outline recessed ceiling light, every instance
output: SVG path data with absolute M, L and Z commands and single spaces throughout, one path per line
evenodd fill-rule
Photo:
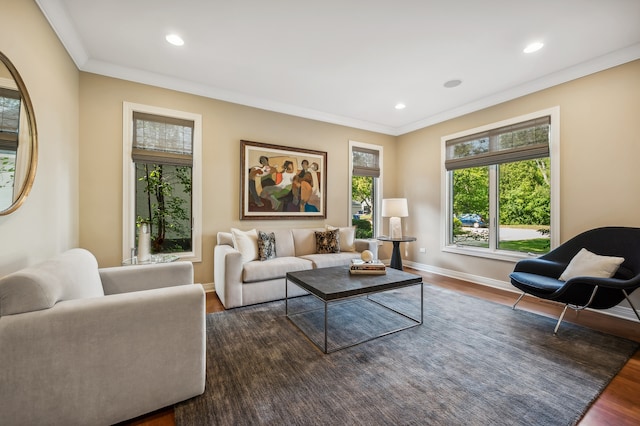
M 544 45 L 544 43 L 540 42 L 533 42 L 525 47 L 523 51 L 525 53 L 532 53 L 537 51 L 541 49 Z
M 453 88 L 459 86 L 462 82 L 462 80 L 458 79 L 452 79 L 454 80 L 450 80 L 444 83 L 444 87 L 449 88 Z
M 166 41 L 173 45 L 177 46 L 181 46 L 184 45 L 184 41 L 181 37 L 176 34 L 168 34 L 166 37 Z
M 400 110 L 404 109 L 406 106 L 406 105 L 402 103 L 399 103 L 395 105 L 395 109 Z

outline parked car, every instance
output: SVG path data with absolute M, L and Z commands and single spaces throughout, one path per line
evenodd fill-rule
M 487 224 L 481 216 L 477 214 L 461 214 L 458 218 L 461 222 L 463 227 L 464 226 L 472 227 L 476 228 L 483 227 L 487 227 Z

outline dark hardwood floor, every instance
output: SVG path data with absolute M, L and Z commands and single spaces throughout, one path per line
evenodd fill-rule
M 640 350 L 628 362 L 597 399 L 580 422 L 578 426 L 600 426 L 604 425 L 633 426 L 640 424 Z M 564 321 L 571 322 L 640 342 L 640 323 L 616 318 L 591 311 L 584 311 L 577 314 L 572 311 L 567 311 Z M 430 273 L 404 268 L 408 271 L 422 275 L 425 283 L 457 291 L 469 295 L 511 306 L 515 301 L 518 295 L 507 291 L 468 283 L 464 281 Z M 169 426 L 175 425 L 173 408 L 169 407 L 123 423 L 120 425 Z M 559 316 L 562 309 L 561 305 L 527 296 L 518 304 L 518 308 L 555 318 Z M 223 306 L 214 293 L 207 293 L 207 313 L 225 310 Z

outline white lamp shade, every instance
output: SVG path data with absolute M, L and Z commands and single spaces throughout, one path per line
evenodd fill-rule
M 391 198 L 387 199 L 383 199 L 382 202 L 381 217 L 408 217 L 408 206 L 406 198 Z

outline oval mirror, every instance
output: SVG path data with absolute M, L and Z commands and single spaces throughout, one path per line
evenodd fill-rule
M 18 72 L 6 56 L 0 51 L 0 215 L 6 215 L 16 210 L 24 201 L 31 189 L 35 175 L 37 158 L 36 126 L 31 102 L 25 86 Z

